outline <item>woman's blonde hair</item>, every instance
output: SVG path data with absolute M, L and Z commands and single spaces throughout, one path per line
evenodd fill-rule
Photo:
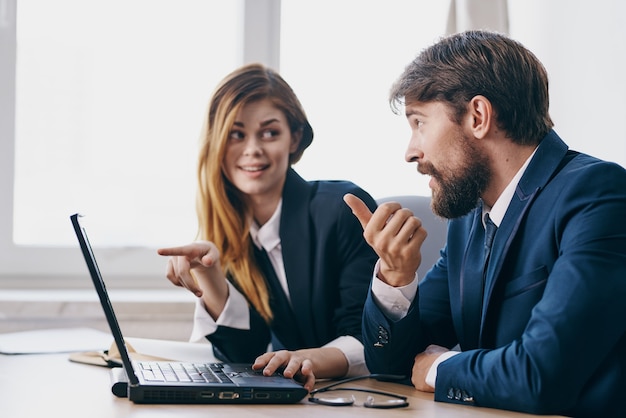
M 290 164 L 297 162 L 313 139 L 313 132 L 300 103 L 290 86 L 274 71 L 259 64 L 250 64 L 237 69 L 223 79 L 214 92 L 209 104 L 208 114 L 202 134 L 198 165 L 197 213 L 199 225 L 198 238 L 213 242 L 220 252 L 220 259 L 226 275 L 244 295 L 248 301 L 269 324 L 272 318 L 267 284 L 260 269 L 255 261 L 249 229 L 252 216 L 243 194 L 227 179 L 223 171 L 223 162 L 226 150 L 226 144 L 235 121 L 238 111 L 246 104 L 267 98 L 280 110 L 284 113 L 290 127 L 292 135 L 302 135 L 297 150 L 290 155 Z

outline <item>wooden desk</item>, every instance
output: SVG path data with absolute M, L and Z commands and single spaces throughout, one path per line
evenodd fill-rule
M 371 381 L 355 382 L 349 385 L 374 386 L 381 390 L 402 394 L 409 397 L 410 406 L 406 408 L 387 410 L 368 409 L 361 406 L 335 407 L 312 404 L 306 400 L 294 405 L 136 405 L 123 398 L 117 398 L 110 391 L 109 369 L 101 367 L 69 362 L 67 354 L 47 354 L 43 355 L 0 355 L 0 413 L 5 418 L 29 418 L 45 416 L 55 416 L 88 418 L 199 417 L 205 418 L 218 417 L 264 417 L 268 418 L 297 417 L 301 418 L 326 416 L 339 417 L 376 417 L 380 418 L 407 417 L 433 418 L 460 417 L 531 417 L 529 415 L 497 410 L 447 404 L 434 402 L 432 394 L 421 393 L 407 386 L 392 383 Z

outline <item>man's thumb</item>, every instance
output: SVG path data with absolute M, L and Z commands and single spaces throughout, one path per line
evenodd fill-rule
M 345 194 L 343 198 L 345 203 L 348 205 L 361 224 L 364 230 L 372 216 L 372 213 L 367 206 L 361 199 L 356 196 L 349 193 Z

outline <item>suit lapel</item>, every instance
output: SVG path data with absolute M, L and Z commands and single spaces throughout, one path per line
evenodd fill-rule
M 493 244 L 490 262 L 487 271 L 483 304 L 485 308 L 482 312 L 480 338 L 479 344 L 484 344 L 482 336 L 486 317 L 490 313 L 489 308 L 493 295 L 493 290 L 497 281 L 505 278 L 499 277 L 506 257 L 522 222 L 534 199 L 538 193 L 547 183 L 557 170 L 567 151 L 567 146 L 553 130 L 542 141 L 520 181 L 496 235 Z
M 313 237 L 310 228 L 309 205 L 314 188 L 291 169 L 288 172 L 283 194 L 283 207 L 280 228 L 281 245 L 282 249 L 284 266 L 288 284 L 293 312 L 300 329 L 305 330 L 313 330 L 313 314 L 310 299 L 313 273 L 312 256 Z M 306 344 L 310 345 L 314 338 L 309 331 L 302 333 Z
M 463 318 L 463 330 L 464 336 L 461 338 L 463 350 L 478 348 L 480 328 L 481 324 L 480 320 L 481 316 L 483 288 L 482 285 L 482 268 L 484 253 L 484 230 L 481 219 L 482 209 L 482 203 L 474 212 L 472 224 L 468 242 L 463 258 L 461 270 L 460 283 L 461 306 Z

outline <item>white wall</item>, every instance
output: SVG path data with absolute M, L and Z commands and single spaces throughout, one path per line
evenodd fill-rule
M 448 2 L 417 0 L 394 9 L 398 2 L 386 2 L 383 10 L 372 12 L 369 1 L 358 2 L 367 11 L 355 16 L 345 0 L 328 19 L 298 3 L 299 19 L 287 22 L 282 47 L 285 53 L 281 65 L 283 72 L 303 100 L 316 131 L 316 140 L 295 168 L 307 178 L 343 178 L 352 180 L 377 197 L 399 194 L 430 195 L 426 178 L 416 173 L 414 164 L 404 163 L 404 153 L 410 133 L 404 117 L 392 115 L 387 102 L 387 90 L 411 59 L 445 32 Z M 623 122 L 626 111 L 626 35 L 626 2 L 619 0 L 508 0 L 510 35 L 532 50 L 545 65 L 549 74 L 551 102 L 550 111 L 557 132 L 571 148 L 626 166 L 626 129 Z M 457 4 L 490 5 L 499 0 L 456 0 Z M 395 30 L 380 29 L 381 23 L 391 21 L 398 25 Z M 338 27 L 346 28 L 346 39 L 337 38 Z M 329 2 L 320 0 L 322 9 Z
M 549 74 L 551 101 L 550 111 L 558 133 L 572 148 L 626 166 L 626 127 L 624 123 L 626 112 L 626 21 L 626 2 L 619 0 L 509 0 L 510 24 L 510 34 L 531 49 L 545 65 Z

